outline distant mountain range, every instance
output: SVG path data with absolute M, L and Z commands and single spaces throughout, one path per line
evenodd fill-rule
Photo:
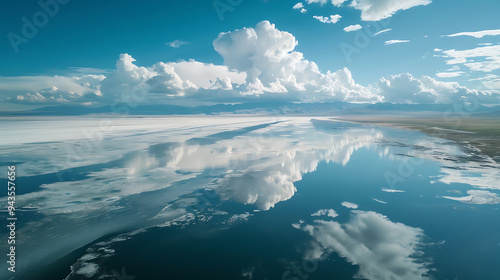
M 93 107 L 68 105 L 48 106 L 28 111 L 6 112 L 0 112 L 0 116 L 72 116 L 96 114 L 139 115 L 175 115 L 198 114 L 216 115 L 219 114 L 253 114 L 326 115 L 365 114 L 388 114 L 405 113 L 420 114 L 418 113 L 436 114 L 445 112 L 458 113 L 462 112 L 482 115 L 487 116 L 500 116 L 500 106 L 487 107 L 480 105 L 472 111 L 468 111 L 468 109 L 457 104 L 396 104 L 390 103 L 360 104 L 341 102 L 313 103 L 269 102 L 259 102 L 257 103 L 227 104 L 220 104 L 208 106 L 188 107 L 162 104 L 156 105 L 143 105 L 132 107 L 122 104 Z

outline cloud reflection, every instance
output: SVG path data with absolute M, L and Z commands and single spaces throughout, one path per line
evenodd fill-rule
M 420 228 L 414 228 L 403 224 L 390 221 L 387 217 L 375 212 L 354 210 L 348 223 L 343 224 L 333 221 L 317 220 L 311 225 L 303 223 L 299 227 L 314 238 L 314 244 L 306 254 L 306 258 L 318 259 L 331 253 L 335 252 L 352 264 L 359 266 L 359 272 L 353 277 L 372 280 L 389 279 L 403 279 L 408 280 L 429 279 L 427 264 L 421 259 L 419 248 L 422 244 L 423 232 Z

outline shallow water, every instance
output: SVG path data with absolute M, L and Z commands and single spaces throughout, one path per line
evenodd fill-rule
M 410 130 L 374 127 L 314 117 L 185 116 L 132 119 L 73 118 L 64 121 L 48 118 L 40 120 L 10 119 L 1 125 L 12 130 L 12 134 L 0 136 L 0 163 L 16 162 L 18 171 L 18 268 L 20 279 L 126 279 L 202 279 L 407 279 L 494 279 L 500 275 L 500 237 L 499 210 L 500 168 L 496 163 L 473 148 Z M 30 137 L 26 130 L 37 127 L 43 137 Z M 7 267 L 2 264 L 0 276 L 4 275 Z

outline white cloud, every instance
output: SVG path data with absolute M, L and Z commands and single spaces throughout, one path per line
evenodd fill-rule
M 379 20 L 391 17 L 394 13 L 400 10 L 406 10 L 416 6 L 423 5 L 427 5 L 432 2 L 429 0 L 354 0 L 351 5 L 355 8 L 361 11 L 361 19 L 364 21 L 379 21 Z
M 411 74 L 407 73 L 388 77 L 389 78 L 383 78 L 379 81 L 378 86 L 380 89 L 385 100 L 389 102 L 402 103 L 434 103 L 437 97 L 437 93 L 433 90 L 424 86 L 424 85 L 419 79 L 415 79 Z
M 328 1 L 326 0 L 307 0 L 305 1 L 309 4 L 314 3 L 320 3 L 322 5 L 326 3 Z
M 309 4 L 314 3 L 318 3 L 322 5 L 323 5 L 328 1 L 326 0 L 307 0 L 305 1 Z
M 500 78 L 495 78 L 497 79 L 488 79 L 482 82 L 482 83 L 486 89 L 492 90 L 496 90 L 496 92 L 500 92 Z
M 219 34 L 213 43 L 214 49 L 223 57 L 224 65 L 198 62 L 194 60 L 175 62 L 159 62 L 149 66 L 139 66 L 130 54 L 121 54 L 113 71 L 99 71 L 97 75 L 77 73 L 73 76 L 0 77 L 0 90 L 4 101 L 15 103 L 50 104 L 68 103 L 77 104 L 110 104 L 116 101 L 128 102 L 133 96 L 136 103 L 154 103 L 189 102 L 184 100 L 195 100 L 199 102 L 242 102 L 252 100 L 279 100 L 301 102 L 343 101 L 348 102 L 377 102 L 381 101 L 410 103 L 427 102 L 455 102 L 460 95 L 476 94 L 486 102 L 498 101 L 496 95 L 467 89 L 456 84 L 439 82 L 431 79 L 413 80 L 403 75 L 382 80 L 378 85 L 363 86 L 355 82 L 350 71 L 346 68 L 335 71 L 321 72 L 315 62 L 307 60 L 301 52 L 295 51 L 298 42 L 292 34 L 279 30 L 268 21 L 262 21 L 253 28 L 245 28 Z M 485 46 L 470 50 L 460 51 L 450 50 L 442 52 L 449 58 L 448 64 L 464 63 L 473 70 L 489 71 L 500 67 L 499 46 Z M 471 57 L 487 57 L 484 62 L 473 62 L 466 60 Z M 440 72 L 437 76 L 457 75 L 457 69 L 454 74 Z M 498 81 L 489 81 L 490 86 L 498 86 Z M 356 25 L 345 28 L 353 30 L 362 26 Z M 339 18 L 331 15 L 329 21 Z
M 474 81 L 489 80 L 493 79 L 500 78 L 498 75 L 490 74 L 486 74 L 485 76 L 479 78 L 471 79 L 467 80 L 470 81 Z
M 381 34 L 392 30 L 393 29 L 384 29 L 386 30 L 382 30 L 374 34 L 373 37 L 374 37 Z
M 348 69 L 343 69 L 333 73 L 321 73 L 316 63 L 303 59 L 303 54 L 294 50 L 298 43 L 293 35 L 287 32 L 276 29 L 275 25 L 263 20 L 254 28 L 245 28 L 220 34 L 213 44 L 216 51 L 223 57 L 225 65 L 240 72 L 247 72 L 245 95 L 270 96 L 306 101 L 330 99 L 331 100 L 377 100 L 378 97 L 365 88 L 355 83 Z
M 470 68 L 470 70 L 475 71 L 490 72 L 494 70 L 500 69 L 500 45 L 496 45 L 490 46 L 477 47 L 473 49 L 459 50 L 452 49 L 443 51 L 443 54 L 447 57 L 451 58 L 446 61 L 447 64 L 463 64 Z M 473 58 L 480 58 L 485 59 L 482 61 L 476 61 L 470 60 Z
M 462 86 L 455 82 L 446 82 L 438 81 L 428 76 L 424 76 L 420 79 L 415 78 L 410 74 L 405 73 L 381 79 L 378 84 L 379 94 L 384 96 L 384 101 L 396 103 L 421 103 L 425 104 L 442 103 L 456 103 L 463 99 L 471 98 L 475 98 L 480 102 L 497 104 L 500 99 L 499 94 L 486 91 L 481 91 L 471 90 Z
M 105 100 L 120 100 L 124 102 L 132 96 L 140 96 L 140 102 L 145 102 L 151 99 L 169 100 L 167 98 L 186 97 L 196 96 L 201 90 L 212 90 L 220 92 L 232 91 L 233 85 L 244 84 L 246 75 L 233 70 L 229 70 L 226 66 L 202 63 L 193 60 L 177 62 L 158 62 L 150 67 L 140 67 L 134 64 L 135 60 L 129 54 L 122 54 L 117 62 L 116 68 L 102 83 L 101 89 Z
M 427 275 L 429 270 L 425 261 L 420 258 L 423 234 L 421 229 L 390 221 L 386 216 L 373 212 L 355 211 L 348 223 L 342 224 L 332 221 L 317 220 L 313 225 L 300 224 L 299 228 L 311 235 L 314 239 L 313 247 L 305 256 L 309 258 L 317 258 L 328 255 L 332 252 L 335 252 L 352 264 L 360 267 L 354 278 L 374 280 L 385 279 L 397 279 L 406 280 L 429 279 Z
M 407 40 L 399 40 L 395 39 L 397 40 L 391 40 L 385 41 L 385 45 L 388 45 L 400 43 L 406 43 L 411 41 Z
M 134 96 L 139 96 L 136 103 L 163 103 L 182 98 L 195 98 L 202 101 L 215 101 L 234 102 L 253 99 L 260 99 L 314 102 L 331 100 L 365 102 L 374 102 L 382 99 L 366 88 L 356 83 L 348 69 L 341 69 L 335 72 L 322 73 L 314 62 L 305 59 L 303 54 L 294 50 L 298 43 L 293 35 L 287 32 L 278 30 L 275 26 L 267 21 L 262 21 L 254 28 L 245 28 L 220 34 L 213 42 L 214 49 L 222 56 L 225 65 L 217 65 L 198 62 L 193 60 L 181 62 L 159 62 L 151 66 L 139 66 L 130 54 L 121 54 L 117 61 L 115 70 L 105 75 L 95 75 L 95 81 L 89 82 L 72 78 L 60 77 L 45 80 L 38 78 L 36 85 L 27 90 L 20 79 L 0 78 L 11 82 L 6 85 L 0 84 L 0 88 L 9 89 L 18 94 L 12 93 L 8 100 L 12 102 L 43 102 L 48 103 L 85 101 L 98 102 L 109 104 L 115 101 L 126 102 Z M 332 16 L 330 20 L 337 20 L 338 16 Z M 55 85 L 58 91 L 52 90 Z
M 379 203 L 383 204 L 387 204 L 387 202 L 374 198 L 372 198 L 373 200 Z
M 456 71 L 460 70 L 460 67 L 456 65 L 451 66 L 453 67 L 447 69 L 446 71 Z
M 249 213 L 250 212 L 246 212 L 242 214 L 235 214 L 226 222 L 230 224 L 231 224 L 237 221 L 243 220 L 241 221 L 246 221 L 251 217 L 254 215 Z
M 500 167 L 493 159 L 487 158 L 487 164 L 479 162 L 470 161 L 466 163 L 462 162 L 444 161 L 443 167 L 441 169 L 442 176 L 440 175 L 439 181 L 448 184 L 454 183 L 467 184 L 478 188 L 485 189 L 500 190 L 500 175 L 498 171 Z M 456 159 L 461 158 L 456 156 L 452 157 Z
M 326 216 L 334 218 L 338 216 L 338 214 L 334 211 L 336 210 L 330 209 L 321 209 L 316 212 L 310 215 L 313 216 L 317 217 L 322 216 Z
M 324 0 L 306 0 L 307 4 L 318 3 L 322 5 L 323 5 L 330 1 Z M 331 3 L 335 6 L 340 7 L 343 3 L 347 1 L 348 0 L 331 0 Z
M 297 9 L 300 10 L 301 13 L 306 13 L 307 11 L 304 7 L 303 3 L 301 2 L 299 2 L 293 6 L 293 9 Z
M 443 196 L 443 199 L 444 198 L 470 204 L 500 204 L 500 197 L 498 194 L 487 191 L 481 190 L 470 190 L 467 192 L 470 196 L 459 197 L 455 197 Z
M 337 14 L 335 15 L 330 15 L 330 17 L 318 16 L 314 16 L 312 17 L 318 20 L 323 23 L 333 23 L 333 24 L 337 22 L 341 19 L 341 16 Z
M 332 135 L 321 133 L 308 135 L 304 140 L 309 144 L 300 147 L 294 146 L 292 141 L 277 141 L 273 138 L 260 140 L 256 143 L 253 138 L 248 142 L 241 143 L 242 148 L 259 152 L 254 156 L 266 159 L 259 161 L 247 160 L 245 164 L 235 158 L 237 147 L 233 145 L 233 150 L 223 158 L 229 157 L 228 164 L 235 165 L 227 168 L 234 171 L 217 181 L 218 192 L 223 200 L 233 200 L 241 203 L 255 205 L 258 209 L 267 210 L 273 207 L 276 203 L 290 199 L 296 192 L 295 182 L 302 179 L 303 174 L 313 172 L 321 161 L 346 165 L 352 154 L 360 148 L 367 147 L 382 136 L 377 132 L 361 135 L 347 131 L 341 137 L 342 141 L 331 141 Z M 203 162 L 212 162 L 219 156 L 207 154 L 204 158 L 196 159 Z M 335 212 L 325 209 L 325 214 L 335 217 Z M 279 128 L 274 127 L 273 131 Z M 260 133 L 267 133 L 265 130 Z M 197 162 L 193 160 L 189 162 Z
M 346 32 L 356 31 L 357 30 L 362 29 L 362 26 L 358 24 L 354 25 L 351 25 L 344 28 L 343 30 Z
M 383 99 L 370 89 L 356 83 L 352 76 L 351 72 L 346 68 L 338 70 L 332 74 L 327 72 L 328 82 L 323 86 L 327 89 L 333 89 L 333 96 L 343 97 L 341 99 L 344 101 L 351 100 L 348 102 L 363 102 L 363 100 L 380 101 Z
M 472 32 L 462 32 L 449 35 L 445 35 L 448 37 L 465 36 L 469 36 L 477 38 L 481 38 L 485 36 L 495 36 L 500 35 L 500 29 L 495 29 L 497 30 L 487 30 Z
M 437 77 L 442 78 L 447 78 L 456 77 L 460 76 L 464 74 L 464 72 L 458 71 L 456 72 L 441 72 L 436 74 Z
M 348 0 L 331 0 L 332 4 L 335 6 L 340 7 L 343 3 L 347 1 Z
M 358 205 L 354 203 L 348 202 L 342 202 L 341 205 L 347 208 L 353 209 L 357 209 L 358 207 Z
M 402 193 L 406 191 L 394 189 L 383 188 L 382 190 L 383 192 L 394 193 Z
M 443 51 L 441 50 L 443 49 L 436 48 L 432 51 L 439 52 Z
M 84 103 L 90 100 L 95 100 L 101 96 L 100 85 L 105 76 L 101 74 L 96 75 L 88 74 L 83 75 L 79 74 L 79 76 L 30 76 L 8 77 L 0 77 L 0 93 L 8 102 L 27 103 L 51 103 L 55 104 L 60 103 Z
M 196 85 L 189 81 L 181 79 L 172 66 L 162 62 L 158 62 L 150 68 L 140 67 L 134 64 L 135 60 L 133 57 L 127 54 L 121 54 L 119 59 L 116 64 L 116 68 L 102 83 L 101 89 L 103 96 L 106 100 L 120 100 L 126 103 L 125 99 L 135 95 L 140 96 L 143 103 L 147 99 L 149 92 L 155 92 L 167 95 L 184 95 L 185 91 L 191 89 L 197 89 Z
M 176 48 L 182 47 L 180 46 L 188 44 L 190 43 L 186 41 L 176 40 L 171 42 L 165 43 L 171 47 Z
M 228 81 L 226 89 L 232 88 L 232 83 L 239 84 L 243 84 L 246 78 L 246 74 L 232 70 L 229 70 L 226 66 L 220 65 L 215 65 L 211 63 L 203 63 L 193 60 L 183 61 L 168 64 L 172 66 L 181 79 L 191 81 L 198 87 L 209 89 L 215 87 L 217 80 Z

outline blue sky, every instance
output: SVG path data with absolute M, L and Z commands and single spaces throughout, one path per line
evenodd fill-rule
M 96 104 L 109 103 L 134 86 L 147 94 L 140 102 L 184 103 L 199 102 L 238 102 L 275 99 L 306 102 L 319 101 L 420 103 L 452 103 L 467 95 L 481 96 L 481 103 L 498 104 L 500 64 L 498 11 L 500 2 L 494 1 L 384 0 L 358 0 L 254 1 L 245 0 L 195 1 L 71 1 L 41 0 L 56 12 L 43 18 L 44 8 L 35 1 L 22 0 L 8 3 L 8 9 L 2 9 L 0 72 L 0 100 L 9 103 L 42 105 L 59 103 Z M 269 22 L 256 40 L 243 42 L 248 48 L 234 47 L 241 38 L 235 30 L 245 28 L 256 29 L 261 21 Z M 23 36 L 23 16 L 32 24 L 36 14 L 42 23 L 29 39 Z M 116 64 L 123 53 L 136 60 L 126 62 L 139 68 L 119 74 Z M 225 38 L 233 43 L 217 51 L 213 43 L 221 32 L 229 32 Z M 266 56 L 266 50 L 273 47 L 273 40 L 277 42 L 280 54 L 275 57 Z M 315 17 L 326 17 L 335 16 L 336 22 L 322 22 Z M 183 72 L 204 76 L 206 81 L 198 81 Z M 360 24 L 361 29 L 347 32 L 343 28 Z M 12 44 L 13 36 L 22 37 L 24 41 Z M 159 70 L 158 62 L 163 62 L 169 70 Z M 176 63 L 191 60 L 191 65 L 180 66 Z M 444 35 L 486 31 L 449 37 Z M 374 31 L 389 30 L 373 37 Z M 277 74 L 282 68 L 295 70 Z M 355 53 L 345 56 L 346 47 Z M 308 70 L 314 63 L 318 70 Z M 298 64 L 308 69 L 294 69 Z M 240 73 L 239 79 L 229 72 Z M 288 48 L 290 41 L 297 46 Z M 400 43 L 389 44 L 394 39 Z M 252 44 L 260 45 L 258 51 Z M 295 53 L 303 56 L 297 59 Z

